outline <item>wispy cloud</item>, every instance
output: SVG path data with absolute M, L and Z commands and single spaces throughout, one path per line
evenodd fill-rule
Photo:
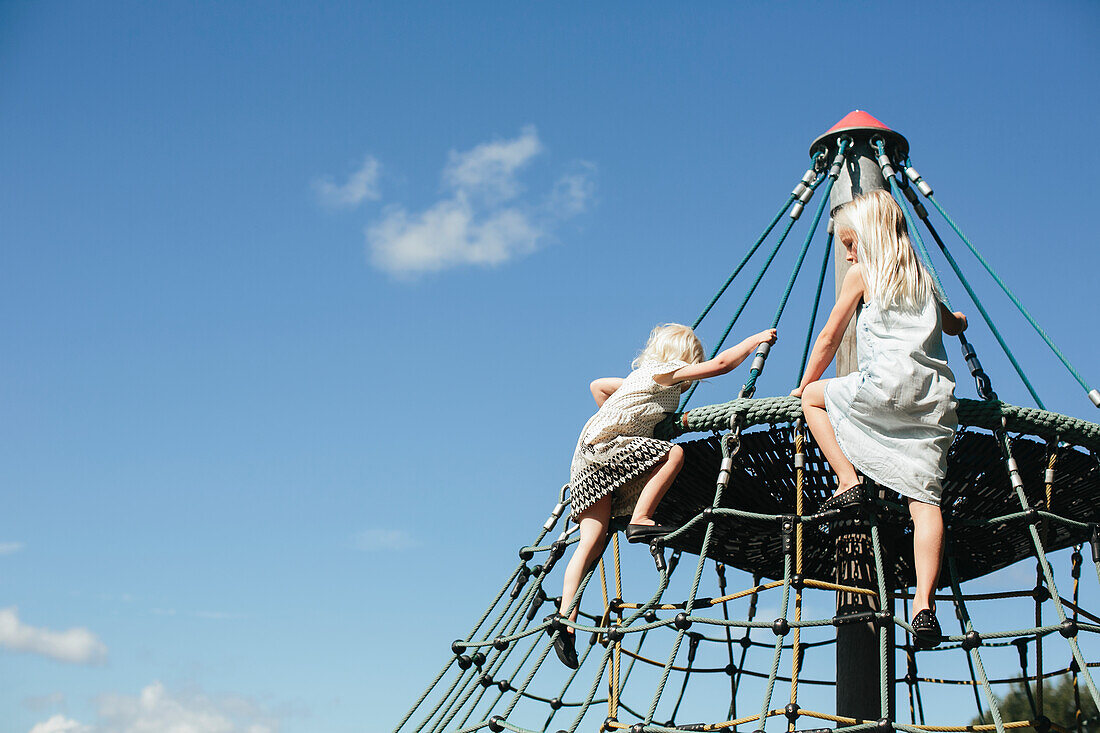
M 74 628 L 62 631 L 58 631 L 27 625 L 20 621 L 16 607 L 0 609 L 0 646 L 15 651 L 37 654 L 65 662 L 83 664 L 101 664 L 106 658 L 107 648 L 92 632 L 84 628 Z
M 367 154 L 360 168 L 353 172 L 343 184 L 337 184 L 330 175 L 313 181 L 313 187 L 321 203 L 332 208 L 352 208 L 367 200 L 378 200 L 380 196 L 379 186 L 380 162 L 373 157 Z
M 419 544 L 411 534 L 404 530 L 398 529 L 387 529 L 375 528 L 359 532 L 353 539 L 352 544 L 355 549 L 366 551 L 387 551 L 411 549 Z
M 43 711 L 52 708 L 56 708 L 65 704 L 65 695 L 61 692 L 55 692 L 44 695 L 28 696 L 23 698 L 22 703 L 27 709 L 35 711 Z
M 17 542 L 9 541 L 7 542 L 0 542 L 0 556 L 10 555 L 19 552 L 24 549 L 25 546 L 23 542 Z
M 578 162 L 569 173 L 561 177 L 548 194 L 535 203 L 523 199 L 524 189 L 517 175 L 544 149 L 534 126 L 526 126 L 516 138 L 483 143 L 465 152 L 451 151 L 441 176 L 447 196 L 417 213 L 400 206 L 388 206 L 382 218 L 366 227 L 366 236 L 370 259 L 377 268 L 402 278 L 464 265 L 494 266 L 536 250 L 558 222 L 583 212 L 594 194 L 594 165 Z
M 92 733 L 92 729 L 60 714 L 55 714 L 45 721 L 38 723 L 31 728 L 29 733 Z
M 58 714 L 34 726 L 29 733 L 147 733 L 151 731 L 177 731 L 191 733 L 277 733 L 279 726 L 277 717 L 248 698 L 237 696 L 210 696 L 198 691 L 171 693 L 161 682 L 155 682 L 141 690 L 138 695 L 107 694 L 100 697 L 97 703 L 98 721 L 93 725 L 86 725 Z

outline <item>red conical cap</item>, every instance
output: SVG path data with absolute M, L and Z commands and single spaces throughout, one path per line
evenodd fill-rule
M 854 110 L 845 116 L 826 132 L 827 134 L 842 130 L 857 128 L 874 128 L 891 131 L 891 129 L 871 115 L 861 110 Z

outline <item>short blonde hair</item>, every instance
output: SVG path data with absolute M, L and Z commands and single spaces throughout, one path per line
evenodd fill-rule
M 702 362 L 704 358 L 703 346 L 691 328 L 677 323 L 658 324 L 651 332 L 644 348 L 634 360 L 631 367 L 635 369 L 646 363 L 657 363 L 677 360 L 692 364 Z
M 855 234 L 858 261 L 862 264 L 869 297 L 882 307 L 921 308 L 934 293 L 932 278 L 912 247 L 903 212 L 889 192 L 880 189 L 861 195 L 839 208 L 834 217 L 834 224 L 838 235 L 842 229 L 852 230 Z

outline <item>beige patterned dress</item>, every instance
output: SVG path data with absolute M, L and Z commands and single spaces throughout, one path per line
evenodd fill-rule
M 571 513 L 574 520 L 585 510 L 607 495 L 613 494 L 612 516 L 630 515 L 644 484 L 643 477 L 666 456 L 673 444 L 652 437 L 655 426 L 668 414 L 675 411 L 681 394 L 680 384 L 666 387 L 654 382 L 654 376 L 666 374 L 686 365 L 684 361 L 646 362 L 626 377 L 623 383 L 588 421 L 582 431 L 572 460 L 570 482 Z

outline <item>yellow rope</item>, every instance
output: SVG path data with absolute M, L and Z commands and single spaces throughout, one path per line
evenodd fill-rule
M 621 641 L 617 641 L 612 659 L 612 671 L 610 677 L 612 681 L 612 689 L 609 698 L 609 717 L 617 717 L 621 684 Z M 617 598 L 622 599 L 622 570 L 620 560 L 620 553 L 619 534 L 615 533 L 613 540 L 614 573 L 616 593 Z M 618 611 L 618 621 L 622 620 L 621 607 Z
M 794 426 L 796 481 L 796 515 L 801 518 L 803 511 L 804 473 L 804 456 L 803 447 L 804 439 L 801 421 Z M 792 651 L 792 664 L 790 698 L 790 703 L 797 704 L 797 694 L 800 665 L 800 627 L 796 625 L 793 630 Z M 795 527 L 795 573 L 801 575 L 803 568 L 803 529 L 801 521 L 797 521 Z M 802 589 L 800 584 L 795 590 L 794 611 L 794 619 L 796 623 L 801 622 L 802 602 Z M 795 722 L 792 718 L 788 723 L 788 732 L 792 733 L 795 729 Z

